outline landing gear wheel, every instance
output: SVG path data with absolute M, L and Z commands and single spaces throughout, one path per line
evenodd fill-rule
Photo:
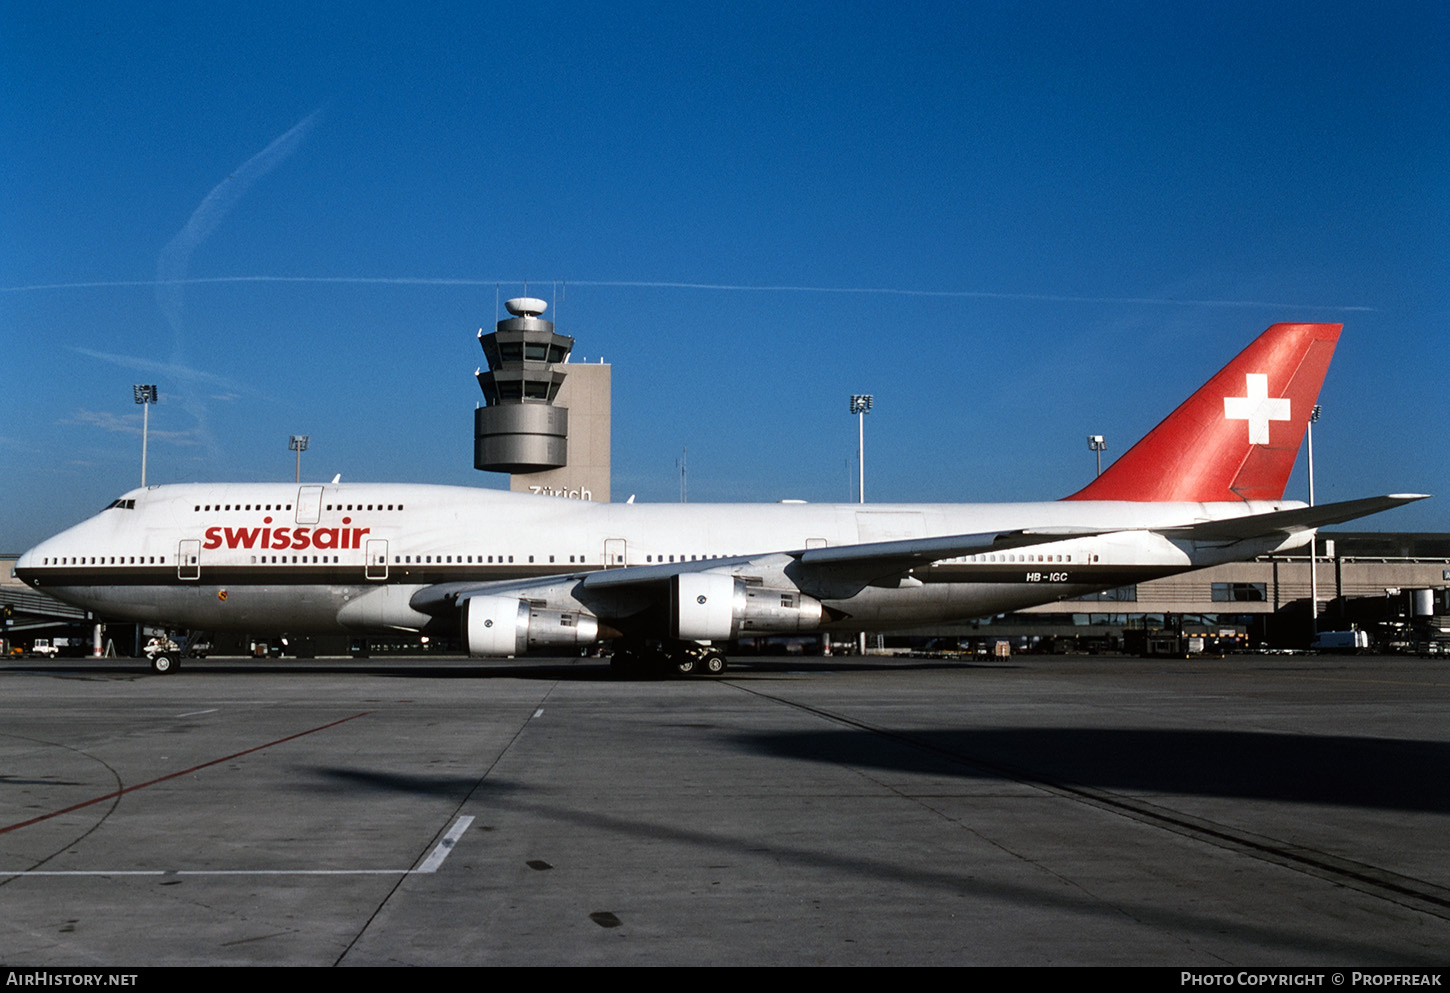
M 693 654 L 681 654 L 674 662 L 675 672 L 682 676 L 687 676 L 695 674 L 701 667 L 700 662 Z
M 152 671 L 157 674 L 168 674 L 174 672 L 179 666 L 177 659 L 169 653 L 159 653 L 151 659 L 150 664 Z
M 723 673 L 728 667 L 728 662 L 726 657 L 721 653 L 712 649 L 706 655 L 703 664 L 704 672 L 710 675 L 718 675 Z

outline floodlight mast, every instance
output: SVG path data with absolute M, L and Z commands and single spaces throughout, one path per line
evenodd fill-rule
M 1089 435 L 1087 438 L 1088 447 L 1096 454 L 1096 475 L 1101 476 L 1101 453 L 1107 448 L 1106 444 L 1105 437 L 1101 435 Z
M 1318 625 L 1317 553 L 1318 543 L 1317 532 L 1309 546 L 1310 552 L 1310 582 L 1311 590 L 1310 619 L 1310 633 L 1311 645 L 1317 637 Z M 1308 483 L 1308 502 L 1312 508 L 1315 504 L 1313 438 L 1313 425 L 1320 417 L 1322 407 L 1318 404 L 1313 404 L 1306 427 Z
M 849 408 L 850 412 L 858 416 L 858 503 L 864 504 L 864 415 L 871 411 L 874 401 L 874 395 L 851 395 Z
M 296 452 L 296 474 L 295 481 L 300 483 L 300 453 L 308 448 L 309 436 L 298 436 L 294 435 L 289 438 L 289 449 Z
M 158 393 L 156 384 L 135 384 L 133 388 L 134 402 L 143 406 L 143 446 L 141 468 L 141 487 L 146 488 L 147 451 L 149 432 L 149 406 L 158 402 Z
M 864 415 L 871 410 L 874 402 L 873 394 L 851 395 L 849 406 L 850 412 L 858 416 L 858 503 L 864 504 Z M 866 653 L 866 632 L 861 630 L 858 634 L 858 654 L 864 657 Z

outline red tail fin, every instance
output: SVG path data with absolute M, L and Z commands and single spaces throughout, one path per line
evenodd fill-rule
M 1201 502 L 1281 499 L 1342 325 L 1281 323 L 1273 325 L 1086 488 L 1064 499 L 1075 500 L 1180 501 Z

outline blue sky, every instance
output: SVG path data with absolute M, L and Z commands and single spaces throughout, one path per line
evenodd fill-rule
M 1450 6 L 1442 3 L 432 3 L 0 3 L 0 309 L 8 387 L 0 401 L 0 551 L 17 551 L 100 508 L 139 480 L 140 416 L 130 385 L 155 381 L 148 481 L 291 479 L 290 434 L 310 434 L 305 476 L 506 486 L 471 466 L 477 330 L 497 320 L 497 296 L 542 295 L 582 356 L 614 365 L 614 498 L 678 500 L 677 459 L 688 446 L 690 500 L 853 499 L 855 432 L 848 394 L 876 395 L 867 426 L 867 496 L 874 501 L 1048 500 L 1076 490 L 1093 472 L 1085 434 L 1103 433 L 1117 456 L 1265 327 L 1283 319 L 1345 323 L 1315 435 L 1320 501 L 1402 490 L 1442 496 L 1366 523 L 1387 529 L 1450 530 L 1446 400 L 1450 263 Z

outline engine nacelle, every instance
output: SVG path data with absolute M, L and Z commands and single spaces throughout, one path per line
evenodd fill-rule
M 505 657 L 519 655 L 534 647 L 575 647 L 592 644 L 598 638 L 598 620 L 590 614 L 535 607 L 517 597 L 481 595 L 468 598 L 463 602 L 460 630 L 470 657 Z
M 671 578 L 671 635 L 684 641 L 728 641 L 744 635 L 814 631 L 821 623 L 823 612 L 820 602 L 794 589 L 776 589 L 750 585 L 737 577 L 712 573 L 682 573 Z

